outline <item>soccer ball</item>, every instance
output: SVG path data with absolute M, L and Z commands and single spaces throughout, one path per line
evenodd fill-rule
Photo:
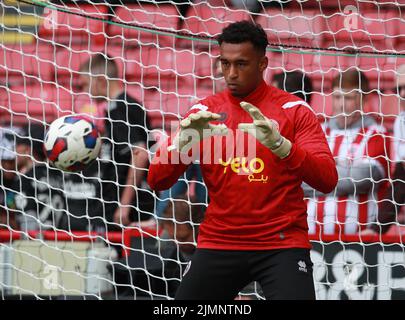
M 83 171 L 93 161 L 98 157 L 101 146 L 101 141 L 98 130 L 92 122 L 87 117 L 80 115 L 71 115 L 58 118 L 52 122 L 45 137 L 44 144 L 44 149 L 50 164 L 55 167 L 65 171 Z

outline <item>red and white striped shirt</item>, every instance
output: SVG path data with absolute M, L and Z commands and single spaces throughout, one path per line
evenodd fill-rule
M 377 188 L 371 188 L 369 193 L 358 194 L 355 190 L 355 194 L 337 195 L 335 191 L 327 195 L 310 198 L 307 202 L 309 234 L 316 234 L 355 234 L 360 230 L 365 228 L 367 223 L 374 222 L 376 218 L 378 209 Z M 369 117 L 364 122 L 365 117 L 361 120 L 356 125 L 350 128 L 340 129 L 330 124 L 333 120 L 324 124 L 323 128 L 325 132 L 329 146 L 335 159 L 336 163 L 343 163 L 351 166 L 352 170 L 356 170 L 356 164 L 369 164 L 371 173 L 371 166 L 376 166 L 379 170 L 382 177 L 386 177 L 388 169 L 387 156 L 388 152 L 384 134 L 386 130 L 382 127 L 377 125 L 373 119 Z

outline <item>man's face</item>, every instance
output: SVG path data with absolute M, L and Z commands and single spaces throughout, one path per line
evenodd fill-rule
M 31 154 L 31 147 L 25 144 L 18 144 L 16 145 L 16 149 L 17 157 L 16 155 L 17 166 L 18 170 L 20 170 L 31 162 L 32 162 L 32 158 L 30 157 L 34 156 Z
M 405 74 L 399 74 L 397 81 L 398 93 L 401 98 L 401 107 L 404 111 L 405 107 Z
M 267 66 L 268 61 L 266 56 L 264 56 L 255 49 L 252 43 L 248 42 L 237 44 L 223 42 L 220 47 L 220 58 L 223 74 L 228 88 L 233 96 L 242 98 L 245 97 L 255 90 L 262 80 L 263 78 L 263 73 Z
M 362 98 L 361 93 L 352 89 L 340 89 L 336 87 L 332 89 L 334 92 L 332 96 L 332 110 L 336 120 L 339 127 L 343 129 L 344 128 L 349 127 L 361 117 L 362 103 Z
M 89 93 L 95 100 L 104 100 L 107 96 L 107 82 L 105 78 L 101 76 L 94 76 L 92 77 L 88 75 L 80 75 L 80 84 L 82 88 L 82 91 L 85 92 Z

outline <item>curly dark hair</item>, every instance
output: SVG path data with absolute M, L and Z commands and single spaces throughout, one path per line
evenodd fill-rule
M 220 46 L 223 42 L 228 43 L 237 44 L 247 42 L 251 42 L 256 49 L 264 55 L 268 44 L 268 40 L 267 35 L 261 26 L 252 22 L 246 20 L 232 23 L 223 29 L 221 34 L 217 36 L 217 40 Z

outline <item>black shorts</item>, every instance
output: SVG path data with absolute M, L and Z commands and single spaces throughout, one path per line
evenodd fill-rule
M 260 251 L 235 251 L 204 249 L 197 249 L 194 254 L 189 267 L 185 271 L 182 281 L 176 293 L 176 299 L 181 300 L 230 300 L 235 298 L 242 289 L 252 281 L 257 281 L 262 288 L 265 298 L 269 300 L 285 300 L 289 299 L 300 300 L 315 300 L 315 292 L 312 271 L 312 265 L 309 249 L 292 248 L 290 249 L 283 249 Z

